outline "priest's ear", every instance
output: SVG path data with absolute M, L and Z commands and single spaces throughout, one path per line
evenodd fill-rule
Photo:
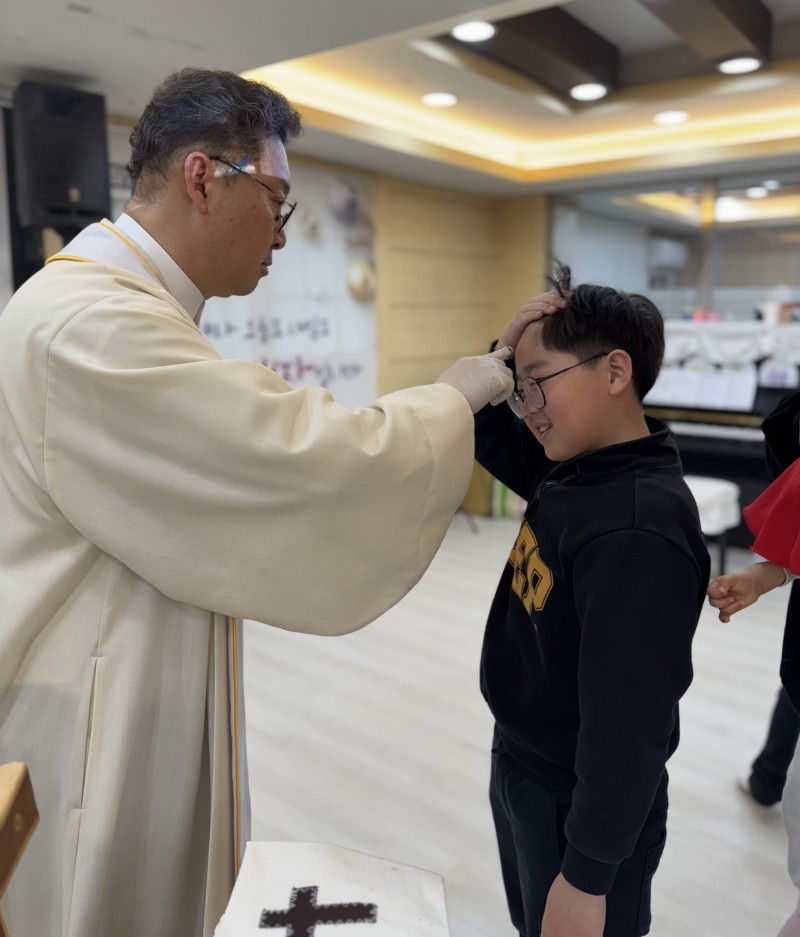
M 182 168 L 183 172 L 183 187 L 190 201 L 200 213 L 205 214 L 209 212 L 209 199 L 213 196 L 214 188 L 209 184 L 216 179 L 217 166 L 206 154 L 199 151 L 193 151 L 185 157 Z

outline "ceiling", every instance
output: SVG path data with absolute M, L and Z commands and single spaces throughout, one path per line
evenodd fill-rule
M 478 0 L 245 0 L 225 4 L 203 0 L 71 0 L 3 1 L 0 40 L 0 84 L 7 100 L 19 80 L 36 79 L 102 93 L 113 120 L 133 121 L 162 77 L 187 64 L 256 74 L 286 93 L 304 114 L 306 133 L 291 145 L 295 152 L 436 184 L 502 197 L 536 191 L 564 191 L 678 177 L 689 179 L 723 173 L 792 171 L 800 165 L 800 2 L 793 0 L 517 0 L 486 5 Z M 561 69 L 590 71 L 598 48 L 612 64 L 616 87 L 601 101 L 583 104 L 572 101 L 555 80 Z M 479 46 L 460 46 L 447 39 L 450 28 L 473 18 L 496 22 L 522 70 L 485 57 Z M 721 76 L 713 60 L 723 44 L 754 41 L 770 46 L 767 66 L 749 75 Z M 427 91 L 450 91 L 459 96 L 457 106 L 444 110 L 427 108 L 419 98 Z M 690 116 L 681 126 L 663 127 L 653 122 L 655 113 L 678 109 Z M 558 16 L 566 38 L 554 46 L 555 29 L 541 27 L 541 16 Z

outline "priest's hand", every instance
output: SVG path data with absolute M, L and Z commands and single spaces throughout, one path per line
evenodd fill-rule
M 512 354 L 511 347 L 501 347 L 494 351 L 485 355 L 460 359 L 442 373 L 435 383 L 449 384 L 464 395 L 474 414 L 490 403 L 494 405 L 501 403 L 510 395 L 514 388 L 513 373 L 505 363 Z

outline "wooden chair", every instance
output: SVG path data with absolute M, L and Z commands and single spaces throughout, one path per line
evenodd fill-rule
M 27 767 L 25 763 L 13 762 L 0 765 L 0 899 L 5 892 L 12 875 L 31 836 L 39 821 L 39 816 Z M 0 937 L 8 937 L 8 932 L 0 913 Z

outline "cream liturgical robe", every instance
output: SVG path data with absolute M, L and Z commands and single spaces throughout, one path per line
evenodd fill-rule
M 358 629 L 398 601 L 423 574 L 468 486 L 473 454 L 472 414 L 463 396 L 447 385 L 433 385 L 386 395 L 369 408 L 345 410 L 323 389 L 296 389 L 256 362 L 221 359 L 177 297 L 195 289 L 173 262 L 125 215 L 116 226 L 106 222 L 89 228 L 17 292 L 0 319 L 0 761 L 27 761 L 42 819 L 16 871 L 2 908 L 13 937 L 189 937 L 212 932 L 226 905 L 248 833 L 239 620 L 248 618 L 291 630 L 334 636 Z

